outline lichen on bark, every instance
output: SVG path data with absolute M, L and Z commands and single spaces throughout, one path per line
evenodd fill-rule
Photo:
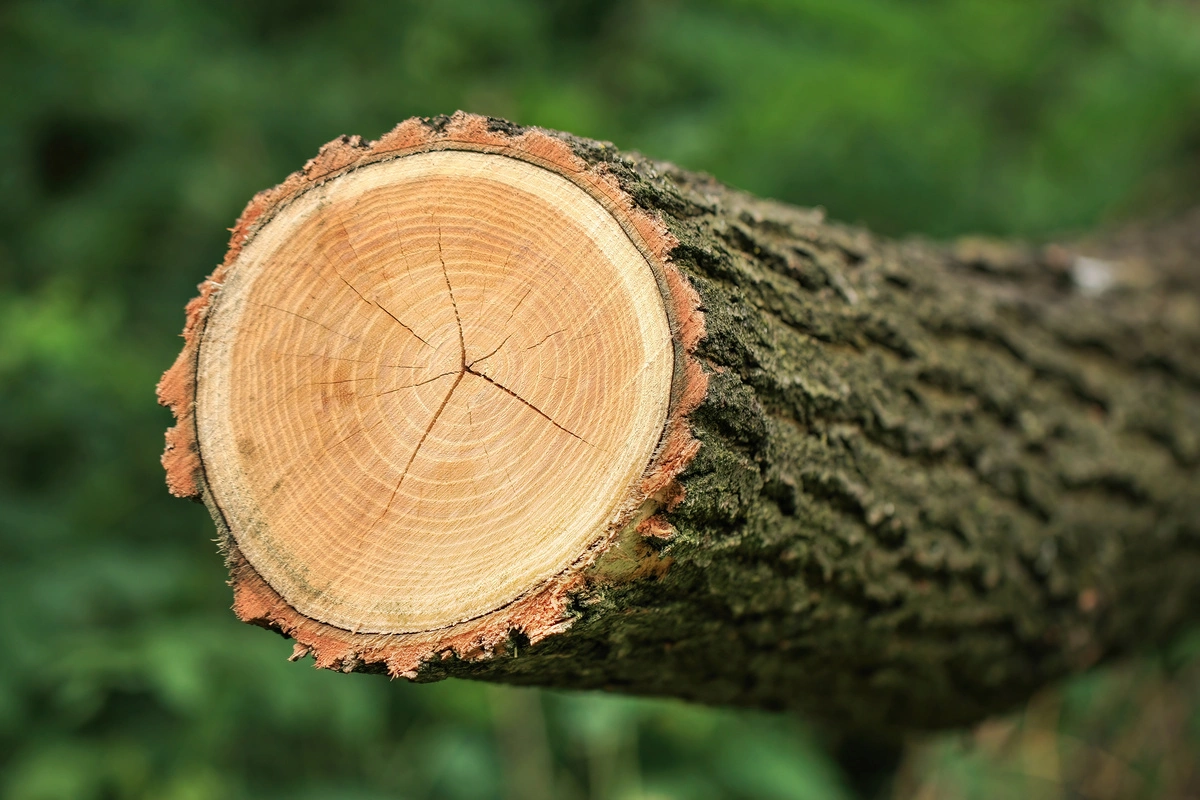
M 1136 648 L 1160 642 L 1200 615 L 1200 215 L 1107 237 L 1045 247 L 970 238 L 949 244 L 887 240 L 800 209 L 733 190 L 708 177 L 570 135 L 539 131 L 529 141 L 570 150 L 571 159 L 670 242 L 674 298 L 698 296 L 701 319 L 679 326 L 698 396 L 675 399 L 685 411 L 658 457 L 669 481 L 646 492 L 660 504 L 569 577 L 530 638 L 507 618 L 453 640 L 439 634 L 397 648 L 299 617 L 257 578 L 224 532 L 243 618 L 300 638 L 296 656 L 318 650 L 318 664 L 345 670 L 388 671 L 425 681 L 457 676 L 524 684 L 674 696 L 706 703 L 801 711 L 842 729 L 885 734 L 966 724 L 1015 705 L 1051 680 Z M 203 477 L 192 461 L 188 383 L 164 381 L 164 396 L 179 416 L 167 464 L 198 479 L 171 484 L 179 494 L 203 493 Z M 478 139 L 508 142 L 530 131 L 507 122 L 455 116 L 403 123 L 391 139 L 428 143 L 467 121 Z M 276 193 L 348 168 L 375 148 L 356 139 L 334 143 Z M 230 258 L 256 218 L 251 213 L 239 226 Z
M 600 575 L 574 600 L 572 628 L 527 648 L 514 638 L 506 652 L 473 663 L 451 658 L 425 666 L 423 680 L 453 675 L 517 683 L 674 696 L 705 702 L 802 711 L 840 727 L 890 732 L 961 725 L 1010 708 L 1053 679 L 1171 635 L 1200 611 L 1200 215 L 1103 239 L 1039 246 L 969 238 L 949 245 L 880 239 L 863 230 L 825 221 L 822 214 L 752 197 L 699 175 L 589 141 L 567 137 L 578 156 L 605 167 L 641 206 L 661 216 L 680 243 L 672 257 L 699 293 L 708 333 L 697 351 L 710 380 L 706 398 L 689 419 L 702 448 L 682 477 L 686 497 L 666 518 L 674 534 L 642 537 L 633 556 L 655 566 L 612 580 Z

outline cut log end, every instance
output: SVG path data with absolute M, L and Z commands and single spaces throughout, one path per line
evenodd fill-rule
M 239 618 L 286 633 L 317 666 L 427 679 L 456 676 L 569 688 L 599 688 L 809 713 L 840 728 L 887 733 L 960 725 L 1006 709 L 1057 677 L 1180 630 L 1196 603 L 1196 491 L 1197 327 L 1184 306 L 1195 294 L 1194 219 L 1145 249 L 1147 278 L 1088 289 L 1062 256 L 1050 263 L 1025 246 L 996 253 L 884 241 L 602 144 L 476 116 L 407 121 L 373 144 L 347 137 L 327 145 L 301 172 L 254 198 L 235 227 L 227 258 L 188 306 L 183 351 L 158 388 L 177 418 L 163 457 L 172 493 L 204 499 L 220 529 Z
M 159 389 L 180 418 L 164 458 L 173 492 L 199 475 L 197 486 L 226 535 L 239 616 L 283 630 L 330 667 L 383 660 L 393 673 L 410 674 L 432 654 L 485 655 L 514 629 L 535 640 L 563 625 L 567 595 L 602 550 L 657 509 L 655 503 L 694 450 L 683 419 L 700 375 L 686 352 L 695 342 L 695 299 L 667 260 L 670 238 L 598 173 L 581 170 L 566 144 L 536 130 L 517 136 L 488 130 L 484 119 L 460 114 L 440 129 L 411 120 L 371 147 L 350 139 L 328 146 L 304 173 L 251 203 L 236 232 L 227 262 L 202 290 L 207 301 L 186 332 L 188 347 Z

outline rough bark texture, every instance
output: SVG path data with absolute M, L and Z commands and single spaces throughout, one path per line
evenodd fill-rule
M 708 377 L 707 395 L 687 420 L 702 446 L 681 476 L 683 499 L 609 549 L 570 598 L 567 622 L 536 644 L 513 632 L 504 645 L 465 659 L 448 651 L 419 668 L 418 681 L 457 676 L 524 684 L 675 696 L 707 703 L 799 710 L 846 729 L 882 733 L 960 725 L 1011 707 L 1054 678 L 1171 635 L 1200 612 L 1200 216 L 1096 242 L 1040 247 L 971 240 L 947 246 L 883 240 L 804 210 L 738 193 L 710 179 L 590 141 L 554 134 L 592 168 L 601 169 L 680 241 L 669 256 L 698 292 L 707 333 L 695 353 Z M 515 137 L 525 129 L 488 119 L 490 130 Z M 338 668 L 380 670 L 385 665 L 347 661 Z M 234 573 L 246 567 L 227 539 Z M 452 121 L 438 117 L 422 124 L 439 131 Z M 180 444 L 167 458 L 196 458 Z M 288 630 L 264 614 L 259 624 Z
M 822 214 L 751 197 L 704 177 L 586 140 L 567 139 L 588 163 L 603 162 L 638 203 L 662 217 L 681 245 L 671 256 L 700 294 L 708 332 L 697 353 L 709 374 L 709 394 L 690 420 L 702 447 L 682 478 L 686 498 L 666 518 L 675 531 L 649 529 L 605 555 L 598 578 L 575 600 L 571 628 L 527 648 L 517 641 L 490 659 L 468 662 L 451 657 L 424 666 L 419 679 L 459 676 L 515 683 L 675 696 L 708 703 L 800 710 L 845 728 L 882 732 L 961 725 L 1009 708 L 1059 676 L 1168 636 L 1200 614 L 1200 216 L 1077 245 L 1036 247 L 969 239 L 950 246 L 882 240 L 860 229 L 825 222 Z

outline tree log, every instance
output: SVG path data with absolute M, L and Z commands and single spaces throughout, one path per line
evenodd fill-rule
M 188 307 L 184 350 L 158 389 L 177 417 L 163 458 L 172 492 L 204 500 L 219 528 L 240 618 L 295 639 L 294 658 L 312 655 L 319 667 L 432 680 L 452 676 L 569 688 L 594 688 L 806 713 L 846 728 L 887 732 L 961 725 L 1009 708 L 1055 678 L 1173 634 L 1200 613 L 1200 215 L 1103 239 L 1038 247 L 976 239 L 946 245 L 888 240 L 601 143 L 465 114 L 407 121 L 376 142 L 340 138 L 279 187 L 256 196 L 235 226 L 227 258 Z

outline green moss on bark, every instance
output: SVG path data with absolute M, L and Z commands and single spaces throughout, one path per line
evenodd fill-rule
M 620 572 L 621 581 L 597 580 L 577 602 L 571 630 L 529 647 L 514 641 L 506 654 L 474 664 L 450 660 L 427 666 L 423 679 L 458 676 L 525 684 L 674 696 L 709 703 L 804 711 L 839 727 L 890 732 L 960 725 L 1009 708 L 1061 675 L 1166 637 L 1200 615 L 1200 218 L 1072 247 L 1040 247 L 967 240 L 950 246 L 882 240 L 856 228 L 826 223 L 821 214 L 747 196 L 707 178 L 588 141 L 569 139 L 589 162 L 603 161 L 638 203 L 661 214 L 681 243 L 673 256 L 701 294 L 708 332 L 699 352 L 711 380 L 707 398 L 691 419 L 703 448 L 682 478 L 687 498 L 669 517 L 678 534 L 637 544 L 643 558 L 659 557 L 665 569 Z

